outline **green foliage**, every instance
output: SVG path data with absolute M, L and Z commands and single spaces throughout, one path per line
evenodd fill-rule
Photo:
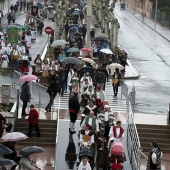
M 162 12 L 168 15 L 170 15 L 170 7 L 166 6 L 165 7 L 161 7 L 160 10 Z
M 162 9 L 161 8 L 166 6 L 169 7 L 170 7 L 170 0 L 157 0 L 158 4 L 158 9 Z M 155 8 L 156 4 L 156 0 L 150 0 L 150 2 L 153 2 L 153 8 Z

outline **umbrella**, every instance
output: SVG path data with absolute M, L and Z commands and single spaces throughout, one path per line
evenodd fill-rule
M 69 29 L 73 31 L 77 31 L 78 32 L 79 31 L 78 27 L 70 27 Z
M 113 70 L 115 70 L 115 68 L 119 68 L 119 70 L 123 70 L 124 68 L 121 64 L 117 63 L 113 63 L 111 64 L 106 68 Z
M 95 41 L 106 41 L 108 40 L 104 37 L 96 37 L 92 40 Z
M 109 49 L 104 48 L 100 50 L 102 52 L 108 54 L 113 54 L 113 52 Z
M 11 154 L 13 151 L 7 147 L 1 144 L 0 145 L 0 155 Z
M 91 67 L 86 66 L 81 68 L 80 68 L 78 72 L 81 73 L 83 71 L 87 72 L 92 73 L 93 68 Z
M 66 44 L 68 43 L 64 40 L 57 40 L 53 42 L 50 46 L 54 47 L 57 46 L 61 46 Z
M 104 34 L 105 33 L 101 33 L 97 36 L 99 37 L 108 38 L 108 35 Z
M 79 15 L 79 11 L 75 11 L 70 15 Z
M 67 64 L 81 64 L 81 61 L 79 59 L 72 57 L 68 57 L 64 58 L 61 62 L 63 62 Z
M 65 52 L 72 52 L 70 53 L 74 52 L 78 52 L 81 51 L 77 48 L 73 47 L 71 48 L 70 48 Z
M 76 36 L 82 36 L 82 33 L 77 32 L 73 34 Z
M 42 147 L 34 146 L 30 146 L 23 148 L 19 153 L 19 155 L 22 155 L 23 157 L 28 156 L 33 154 L 38 153 L 44 152 L 44 149 Z
M 0 166 L 11 165 L 17 165 L 15 164 L 17 163 L 12 160 L 8 159 L 0 158 Z
M 21 30 L 25 30 L 29 29 L 25 26 L 21 26 L 23 25 L 17 27 Z
M 124 149 L 122 143 L 123 142 L 114 142 L 111 149 L 111 153 L 114 155 L 123 155 L 124 153 Z
M 16 141 L 20 140 L 24 140 L 28 138 L 26 135 L 20 132 L 11 132 L 13 133 L 8 133 L 4 135 L 1 139 L 5 142 Z
M 89 48 L 82 48 L 81 51 L 86 52 L 92 52 L 93 50 Z
M 34 80 L 37 80 L 39 78 L 37 76 L 33 75 L 25 75 L 19 78 L 20 83 L 21 82 L 26 82 Z
M 34 20 L 38 21 L 42 21 L 41 22 L 43 21 L 39 18 L 34 18 Z
M 89 62 L 87 63 L 95 64 L 95 61 L 89 58 L 82 58 L 82 61 Z

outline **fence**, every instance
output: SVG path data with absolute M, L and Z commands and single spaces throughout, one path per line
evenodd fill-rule
M 128 102 L 128 88 L 127 83 L 126 85 L 123 81 L 121 85 L 121 98 L 123 94 L 126 98 L 126 105 Z
M 135 102 L 135 96 L 136 92 L 134 87 L 132 90 L 133 91 L 129 93 L 128 102 L 128 116 L 127 125 L 128 123 L 127 132 L 127 147 L 129 158 L 132 168 L 132 170 L 140 170 L 140 159 L 141 147 L 139 138 L 136 126 L 134 120 L 134 116 L 133 109 L 135 108 L 132 108 L 132 103 Z
M 43 105 L 41 104 L 47 104 L 47 103 L 49 100 L 49 96 L 47 94 L 47 87 L 43 86 L 38 83 L 31 81 L 30 83 L 29 81 L 31 96 L 34 97 L 38 99 L 38 103 L 39 107 Z M 19 78 L 23 75 L 20 72 L 16 71 L 13 72 L 12 88 L 14 89 L 21 90 L 22 83 L 20 81 L 19 83 Z

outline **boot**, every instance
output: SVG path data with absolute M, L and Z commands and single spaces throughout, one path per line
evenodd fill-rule
M 74 131 L 73 126 L 74 128 L 74 123 L 70 123 L 70 133 L 76 133 L 76 131 Z

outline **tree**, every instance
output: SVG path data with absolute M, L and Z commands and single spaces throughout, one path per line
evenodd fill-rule
M 170 7 L 170 0 L 158 0 L 158 9 L 159 9 L 166 6 Z M 149 1 L 153 3 L 153 8 L 155 8 L 156 4 L 156 0 L 151 0 Z

